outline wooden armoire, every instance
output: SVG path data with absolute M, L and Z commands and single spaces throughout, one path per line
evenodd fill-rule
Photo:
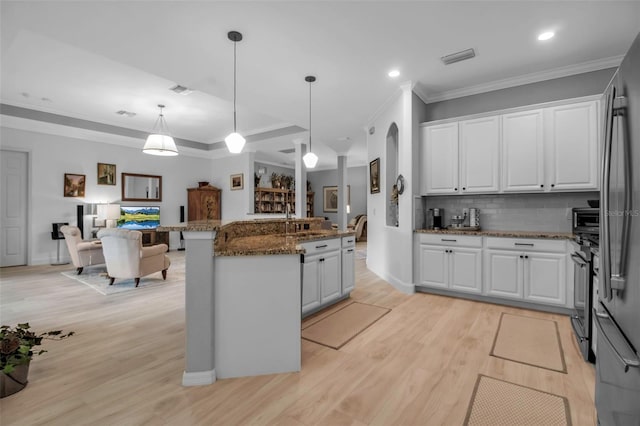
M 220 220 L 221 216 L 221 191 L 220 189 L 210 185 L 206 185 L 195 188 L 188 188 L 188 221 L 207 220 Z

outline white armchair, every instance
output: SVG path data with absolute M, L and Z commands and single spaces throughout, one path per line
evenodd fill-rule
M 162 244 L 146 247 L 142 247 L 142 233 L 138 231 L 122 229 L 107 228 L 99 231 L 98 236 L 102 242 L 103 250 L 107 268 L 107 273 L 110 278 L 110 286 L 114 283 L 115 279 L 127 279 L 134 278 L 137 287 L 141 277 L 157 272 L 162 272 L 163 279 L 166 279 L 166 274 L 170 264 L 170 258 L 165 254 L 168 250 L 168 245 Z
M 75 226 L 65 225 L 60 228 L 60 230 L 64 235 L 66 244 L 73 264 L 77 269 L 77 274 L 80 274 L 83 270 L 85 266 L 89 266 L 103 264 L 105 263 L 102 247 L 99 241 L 83 241 L 81 237 L 81 233 L 79 228 Z

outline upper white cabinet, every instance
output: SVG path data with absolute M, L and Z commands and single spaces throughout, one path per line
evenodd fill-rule
M 594 190 L 598 190 L 598 175 L 599 101 L 592 97 L 562 103 L 558 102 L 529 109 L 519 108 L 498 115 L 427 125 L 421 127 L 421 191 L 422 195 L 488 193 L 518 193 Z
M 503 153 L 502 166 L 502 188 L 505 192 L 544 191 L 544 176 L 543 117 L 543 113 L 541 109 L 520 112 L 502 115 L 502 149 Z
M 458 122 L 426 127 L 422 128 L 422 162 L 421 167 L 422 185 L 422 193 L 427 194 L 453 194 L 458 193 Z
M 462 193 L 495 192 L 499 191 L 499 180 L 500 116 L 492 116 L 471 120 L 462 121 L 459 125 L 460 139 L 460 185 Z
M 592 101 L 554 107 L 545 109 L 546 153 L 545 163 L 547 169 L 545 175 L 549 178 L 548 187 L 550 191 L 567 190 L 597 189 L 598 185 L 598 105 L 596 101 Z

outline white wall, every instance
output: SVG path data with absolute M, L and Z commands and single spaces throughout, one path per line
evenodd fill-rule
M 368 232 L 367 267 L 400 290 L 412 294 L 415 288 L 413 284 L 413 187 L 413 165 L 414 149 L 413 96 L 410 83 L 402 86 L 398 94 L 374 120 L 368 124 L 366 128 L 375 127 L 375 133 L 371 135 L 367 134 L 368 160 L 371 161 L 380 156 L 380 192 L 376 194 L 368 194 L 367 206 L 368 216 Z M 399 129 L 398 163 L 398 173 L 405 176 L 405 192 L 399 198 L 399 227 L 387 226 L 385 217 L 386 205 L 389 201 L 386 195 L 389 192 L 385 186 L 387 181 L 386 170 L 386 136 L 389 128 L 394 121 Z
M 240 220 L 245 219 L 248 214 L 253 214 L 253 208 L 254 182 L 253 173 L 254 153 L 250 152 L 245 152 L 220 159 L 210 160 L 210 172 L 212 176 L 210 183 L 222 190 L 221 209 L 221 220 Z M 240 173 L 244 174 L 243 179 L 244 184 L 242 190 L 231 190 L 230 176 L 236 174 Z
M 361 166 L 357 167 L 347 167 L 347 184 L 350 185 L 351 209 L 351 213 L 347 215 L 347 222 L 357 215 L 367 213 L 367 197 L 368 189 L 367 185 L 368 175 L 368 166 Z M 323 212 L 323 186 L 337 186 L 338 178 L 338 172 L 335 168 L 334 170 L 308 171 L 307 178 L 311 183 L 314 194 L 314 216 L 324 217 L 328 217 L 331 222 L 338 223 L 338 213 Z
M 30 216 L 28 244 L 28 264 L 48 264 L 56 259 L 56 241 L 51 240 L 51 222 L 68 222 L 76 225 L 76 205 L 97 202 L 121 202 L 121 172 L 158 175 L 162 176 L 163 192 L 162 202 L 128 202 L 123 205 L 159 205 L 161 209 L 161 224 L 174 224 L 179 222 L 179 206 L 187 204 L 187 188 L 196 187 L 198 181 L 213 181 L 211 160 L 185 156 L 171 157 L 148 156 L 137 149 L 79 139 L 13 129 L 2 127 L 0 131 L 1 148 L 28 152 L 30 157 L 29 194 L 28 200 Z M 65 173 L 86 174 L 85 198 L 63 198 L 63 182 Z M 117 182 L 116 186 L 97 185 L 97 162 L 116 164 Z M 177 248 L 180 236 L 176 233 L 171 233 L 171 247 Z M 223 201 L 229 190 L 229 182 L 223 187 Z M 67 257 L 66 248 L 62 240 L 63 257 Z M 85 228 L 85 239 L 89 235 Z M 85 223 L 91 223 L 88 217 Z

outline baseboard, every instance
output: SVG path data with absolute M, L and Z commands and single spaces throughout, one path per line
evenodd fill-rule
M 208 385 L 212 384 L 216 382 L 216 376 L 215 369 L 207 371 L 195 372 L 184 372 L 183 375 L 182 386 L 199 386 Z
M 367 268 L 370 270 L 382 279 L 386 281 L 398 290 L 406 294 L 415 294 L 416 286 L 412 283 L 406 283 L 396 278 L 389 274 L 383 273 L 379 271 L 374 268 L 372 268 L 367 259 Z

